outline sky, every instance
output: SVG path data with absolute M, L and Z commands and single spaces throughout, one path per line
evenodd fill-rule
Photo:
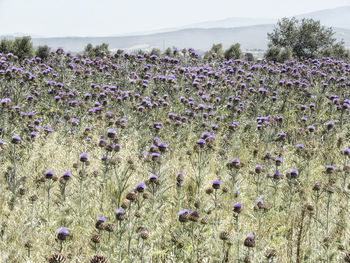
M 230 17 L 280 18 L 287 17 L 319 10 L 350 5 L 350 0 L 229 0 L 110 0 L 0 0 L 0 35 L 25 34 L 35 36 L 51 37 L 56 36 L 108 36 L 176 27 L 199 22 L 223 19 Z

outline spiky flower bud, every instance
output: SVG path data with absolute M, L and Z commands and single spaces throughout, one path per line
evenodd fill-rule
M 24 245 L 25 247 L 25 248 L 29 249 L 33 247 L 33 242 L 34 244 L 33 240 L 27 240 Z
M 55 253 L 56 254 L 52 254 L 48 259 L 48 262 L 51 263 L 64 263 L 66 260 L 66 256 L 65 256 L 61 254 Z
M 143 198 L 145 199 L 149 199 L 150 195 L 148 192 L 144 192 L 142 195 Z
M 194 212 L 191 212 L 189 216 L 189 220 L 193 222 L 198 222 L 199 218 L 199 213 L 196 211 L 192 211 Z
M 244 241 L 244 246 L 251 248 L 255 247 L 255 239 L 254 235 L 250 234 L 251 235 L 248 235 L 246 239 Z
M 178 212 L 179 221 L 184 223 L 185 222 L 189 221 L 188 220 L 190 211 L 186 209 L 185 210 Z
M 138 198 L 137 197 L 136 193 L 132 192 L 129 192 L 128 194 L 127 192 L 126 199 L 130 201 L 134 201 Z
M 121 205 L 121 206 L 123 209 L 127 209 L 129 207 L 130 203 L 130 201 L 128 200 L 124 200 Z
M 124 220 L 124 216 L 125 212 L 124 209 L 118 209 L 114 212 L 116 213 L 116 218 L 119 222 L 120 221 Z
M 252 261 L 250 256 L 248 255 L 246 255 L 243 260 L 244 263 L 251 263 Z
M 35 202 L 38 198 L 38 196 L 34 194 L 35 195 L 30 196 L 29 199 L 31 202 Z
M 350 263 L 350 253 L 346 253 L 348 254 L 345 254 L 344 259 L 345 262 Z
M 141 231 L 140 237 L 144 240 L 148 239 L 149 235 L 148 232 L 144 231 L 142 233 Z
M 106 223 L 104 226 L 104 230 L 108 232 L 114 232 L 115 228 L 115 225 L 112 223 Z
M 194 204 L 195 208 L 199 209 L 200 207 L 200 203 L 201 205 L 200 201 L 196 201 Z
M 100 243 L 101 239 L 101 236 L 98 234 L 93 234 L 91 237 L 91 241 L 96 244 Z
M 230 233 L 226 231 L 222 231 L 221 233 L 220 231 L 219 238 L 224 241 L 225 241 L 229 239 L 230 235 Z
M 134 215 L 136 218 L 140 218 L 142 214 L 140 210 L 137 210 Z
M 108 262 L 106 257 L 102 255 L 95 255 L 93 256 L 92 256 L 89 263 L 106 263 Z
M 201 224 L 205 224 L 203 225 L 208 224 L 208 218 L 202 218 L 201 220 Z
M 209 187 L 204 191 L 209 195 L 213 193 L 213 188 L 212 187 Z
M 310 212 L 312 213 L 314 210 L 314 206 L 310 204 L 306 206 L 306 209 Z

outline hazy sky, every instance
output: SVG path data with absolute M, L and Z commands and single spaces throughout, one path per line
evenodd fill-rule
M 229 17 L 250 17 L 279 18 L 324 9 L 333 8 L 350 4 L 350 0 L 213 0 L 105 0 L 0 0 L 0 35 L 19 33 L 44 36 L 105 36 L 180 26 L 203 21 L 222 19 Z

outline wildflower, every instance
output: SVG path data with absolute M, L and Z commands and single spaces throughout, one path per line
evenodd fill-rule
M 106 218 L 102 217 L 98 216 L 100 217 L 97 217 L 97 221 L 95 225 L 96 228 L 100 230 L 102 230 L 104 228 L 104 224 L 107 220 Z
M 221 181 L 219 180 L 213 180 L 212 183 L 212 187 L 215 189 L 220 189 Z
M 66 181 L 68 181 L 71 177 L 72 175 L 70 171 L 66 171 L 62 173 L 62 178 Z
M 290 177 L 294 179 L 296 179 L 299 175 L 299 171 L 296 169 L 291 169 L 289 172 Z
M 84 153 L 83 153 L 79 155 L 79 158 L 81 162 L 86 163 L 87 162 L 89 158 L 88 154 Z
M 119 222 L 120 221 L 124 220 L 125 210 L 123 209 L 117 209 L 116 211 L 115 209 L 116 218 Z
M 242 204 L 240 203 L 235 203 L 233 206 L 233 211 L 238 214 L 241 213 L 242 209 Z
M 19 144 L 21 142 L 21 138 L 20 137 L 15 135 L 16 136 L 12 136 L 12 138 L 11 142 L 14 144 Z
M 57 238 L 62 241 L 65 241 L 70 234 L 70 230 L 64 227 L 59 227 L 61 228 L 58 228 L 56 232 L 57 232 Z
M 137 183 L 136 188 L 137 191 L 141 193 L 144 192 L 144 191 L 146 187 L 146 185 L 145 184 L 141 182 L 142 183 Z
M 46 179 L 52 179 L 54 175 L 54 172 L 51 170 L 46 170 L 44 173 Z
M 189 215 L 190 211 L 188 209 L 184 209 L 186 210 L 183 210 L 179 212 L 178 213 L 179 221 L 182 222 L 187 222 L 188 220 Z
M 207 142 L 203 139 L 198 139 L 196 143 L 198 145 L 202 148 L 203 148 L 206 143 Z
M 328 165 L 326 167 L 326 173 L 328 174 L 332 174 L 334 171 L 334 166 Z
M 230 235 L 230 233 L 226 231 L 222 231 L 221 233 L 220 231 L 219 238 L 224 241 L 225 241 L 229 239 Z
M 244 246 L 249 247 L 247 248 L 251 248 L 255 247 L 255 236 L 253 234 L 249 234 L 244 241 Z
M 110 138 L 115 138 L 116 132 L 116 131 L 112 129 L 108 129 L 107 132 L 107 137 Z
M 192 212 L 191 212 L 189 216 L 189 220 L 193 222 L 198 222 L 199 218 L 199 215 L 198 211 L 194 211 Z

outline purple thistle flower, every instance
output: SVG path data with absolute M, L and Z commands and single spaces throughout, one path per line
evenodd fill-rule
M 97 219 L 98 222 L 105 222 L 108 220 L 104 217 L 102 217 L 98 216 Z
M 56 232 L 57 232 L 57 234 L 69 235 L 70 234 L 70 230 L 64 227 L 59 227 L 61 228 L 58 228 Z
M 115 210 L 116 218 L 119 222 L 120 221 L 124 220 L 124 218 L 125 210 L 123 209 L 117 209 Z
M 215 189 L 220 189 L 221 181 L 219 180 L 213 180 L 212 183 L 212 187 Z
M 62 240 L 60 241 L 65 241 L 70 234 L 70 230 L 64 227 L 61 227 L 56 230 L 57 234 L 57 239 Z
M 12 138 L 11 142 L 14 144 L 19 144 L 21 142 L 21 138 L 20 137 L 15 135 L 16 136 L 12 136 Z
M 240 212 L 241 214 L 242 208 L 242 204 L 240 203 L 235 203 L 233 206 L 233 210 L 234 212 L 239 214 Z
M 125 210 L 123 209 L 116 209 L 115 211 L 116 215 L 125 214 Z
M 70 171 L 66 171 L 62 173 L 62 178 L 65 180 L 69 180 L 72 175 Z
M 196 143 L 198 145 L 201 147 L 205 147 L 204 146 L 206 143 L 207 142 L 203 139 L 198 139 Z
M 45 172 L 44 170 L 44 174 L 46 178 L 47 179 L 52 179 L 55 173 L 51 170 L 46 170 Z
M 160 154 L 158 153 L 152 153 L 151 156 L 152 161 L 159 161 L 160 159 Z
M 308 129 L 310 132 L 314 132 L 315 131 L 315 127 L 313 126 L 309 126 Z
M 146 185 L 142 182 L 138 183 L 136 185 L 136 190 L 141 193 L 144 192 L 145 188 L 146 190 Z
M 326 168 L 326 173 L 330 174 L 333 173 L 334 169 L 335 169 L 334 166 L 330 165 L 327 165 Z
M 177 213 L 180 222 L 184 222 L 183 223 L 188 221 L 190 210 L 186 209 L 183 210 Z
M 107 132 L 107 137 L 110 138 L 114 138 L 116 134 L 116 131 L 112 129 L 108 129 Z
M 299 175 L 299 171 L 296 169 L 291 169 L 289 172 L 289 173 L 292 179 L 293 178 L 297 178 Z
M 183 209 L 185 210 L 179 211 L 177 215 L 180 216 L 187 214 L 191 213 L 189 212 L 191 211 L 187 209 Z
M 80 154 L 79 157 L 80 161 L 84 163 L 88 161 L 89 157 L 88 154 L 84 153 Z

